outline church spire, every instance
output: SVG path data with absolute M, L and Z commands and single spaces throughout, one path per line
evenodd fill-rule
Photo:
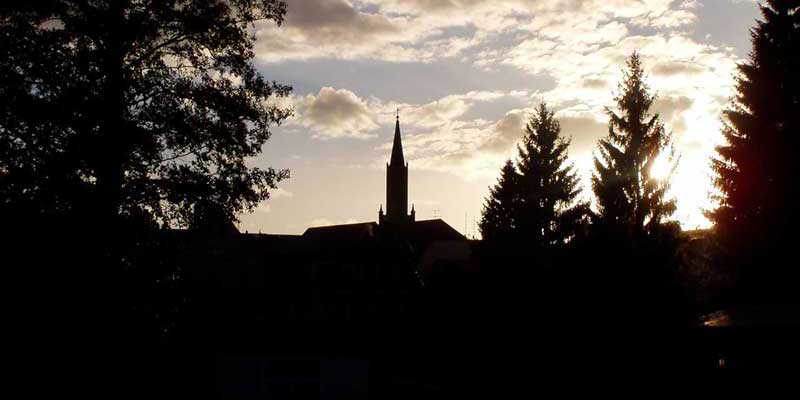
M 382 224 L 385 222 L 391 224 L 405 224 L 414 221 L 415 213 L 408 215 L 408 167 L 404 160 L 399 122 L 399 111 L 398 109 L 392 151 L 390 161 L 387 165 L 386 186 L 386 203 L 387 205 L 385 214 L 379 213 L 379 220 Z
M 405 165 L 404 157 L 403 153 L 401 137 L 399 121 L 399 108 L 397 112 L 395 131 L 392 150 L 390 162 L 390 165 Z

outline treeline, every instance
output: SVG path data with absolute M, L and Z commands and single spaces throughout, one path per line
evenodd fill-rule
M 763 18 L 751 32 L 753 48 L 749 60 L 739 65 L 735 95 L 725 113 L 723 133 L 727 142 L 717 148 L 717 156 L 711 161 L 715 176 L 717 209 L 706 211 L 714 226 L 710 234 L 691 237 L 681 233 L 678 223 L 668 219 L 676 211 L 676 199 L 668 197 L 670 178 L 678 163 L 669 130 L 651 109 L 655 97 L 646 84 L 640 56 L 636 52 L 629 58 L 613 108 L 605 108 L 609 119 L 609 134 L 598 142 L 591 181 L 594 207 L 578 200 L 580 188 L 573 166 L 567 162 L 568 139 L 561 137 L 558 120 L 543 102 L 530 116 L 516 161 L 507 160 L 485 203 L 479 227 L 485 241 L 512 253 L 519 249 L 533 253 L 592 253 L 587 262 L 615 276 L 621 265 L 631 267 L 624 281 L 636 286 L 635 275 L 653 272 L 690 297 L 702 298 L 708 307 L 732 306 L 744 303 L 797 302 L 798 269 L 793 261 L 791 237 L 797 225 L 798 165 L 794 157 L 800 135 L 800 87 L 798 83 L 800 23 L 798 2 L 768 1 L 761 8 Z M 655 178 L 652 168 L 657 161 L 670 166 L 670 175 Z M 513 241 L 513 249 L 499 244 Z M 688 242 L 699 239 L 702 244 Z
M 480 227 L 485 242 L 484 269 L 505 270 L 496 276 L 498 288 L 507 287 L 514 282 L 545 281 L 545 290 L 551 288 L 564 294 L 572 287 L 578 286 L 582 289 L 562 298 L 565 304 L 548 304 L 555 309 L 567 309 L 573 304 L 603 304 L 592 316 L 606 318 L 627 314 L 639 322 L 673 321 L 690 318 L 687 294 L 680 284 L 678 249 L 682 239 L 677 222 L 665 221 L 676 209 L 675 199 L 668 198 L 669 178 L 653 177 L 653 165 L 658 161 L 676 165 L 671 136 L 657 114 L 650 112 L 655 98 L 646 83 L 640 55 L 635 52 L 630 57 L 615 100 L 616 109 L 606 108 L 610 120 L 608 135 L 599 141 L 592 183 L 595 207 L 578 199 L 581 192 L 578 175 L 568 161 L 569 140 L 562 137 L 559 123 L 553 112 L 543 103 L 530 115 L 516 161 L 507 160 L 501 171 L 501 177 L 486 200 Z M 521 271 L 526 267 L 536 272 Z

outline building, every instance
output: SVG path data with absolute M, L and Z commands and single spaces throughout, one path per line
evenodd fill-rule
M 415 212 L 413 204 L 410 215 L 408 211 L 408 165 L 404 159 L 399 121 L 399 114 L 396 121 L 392 150 L 390 160 L 387 164 L 386 185 L 386 203 L 387 207 L 385 215 L 382 206 L 379 211 L 379 223 L 384 226 L 393 225 L 399 226 L 413 224 L 415 221 Z
M 335 242 L 343 242 L 363 240 L 367 238 L 395 239 L 410 242 L 418 252 L 422 252 L 432 243 L 436 241 L 466 241 L 467 238 L 441 219 L 417 221 L 415 208 L 412 204 L 410 213 L 408 209 L 408 190 L 409 186 L 408 177 L 409 166 L 404 157 L 399 118 L 398 114 L 396 121 L 392 149 L 390 159 L 387 164 L 386 183 L 386 209 L 384 213 L 383 205 L 379 206 L 378 223 L 372 222 L 309 228 L 303 236 L 322 241 Z
M 431 341 L 418 333 L 449 313 L 450 296 L 440 294 L 441 282 L 463 282 L 464 273 L 475 269 L 473 243 L 441 219 L 417 221 L 414 207 L 408 208 L 408 164 L 404 159 L 399 117 L 395 126 L 393 147 L 386 175 L 386 210 L 381 204 L 377 221 L 309 228 L 301 235 L 281 235 L 242 233 L 212 210 L 203 210 L 195 230 L 169 232 L 165 239 L 177 271 L 182 271 L 181 300 L 186 304 L 173 340 L 193 344 L 192 350 L 213 352 L 217 374 L 214 384 L 221 397 L 323 397 L 322 393 L 334 393 L 336 398 L 365 398 L 368 393 L 395 392 L 394 376 L 411 376 L 410 381 L 435 379 L 443 369 L 452 372 L 454 368 L 437 368 L 421 360 L 450 339 Z M 196 382 L 195 375 L 185 371 L 187 378 Z M 186 363 L 195 368 L 202 363 Z

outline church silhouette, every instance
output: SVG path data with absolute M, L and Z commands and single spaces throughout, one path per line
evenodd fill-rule
M 380 205 L 377 222 L 372 222 L 315 227 L 308 228 L 303 235 L 320 240 L 356 240 L 372 237 L 377 237 L 406 240 L 414 244 L 416 248 L 421 249 L 425 248 L 436 241 L 467 241 L 466 237 L 441 219 L 436 219 L 417 221 L 414 206 L 408 212 L 408 170 L 409 166 L 404 157 L 399 118 L 399 114 L 396 119 L 392 149 L 390 159 L 387 164 L 386 183 L 386 212 Z
M 408 198 L 408 165 L 404 159 L 398 114 L 396 121 L 392 151 L 390 161 L 387 165 L 386 188 L 386 198 L 387 210 L 385 215 L 381 206 L 379 213 L 379 223 L 382 225 L 388 224 L 401 225 L 415 222 L 415 211 L 413 206 L 410 214 L 407 213 Z

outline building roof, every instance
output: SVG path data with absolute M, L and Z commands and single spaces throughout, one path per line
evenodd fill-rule
M 450 240 L 467 240 L 463 235 L 441 219 L 433 219 L 431 220 L 424 220 L 414 222 L 410 233 L 412 240 L 421 241 Z
M 375 222 L 369 222 L 365 223 L 361 223 L 315 227 L 308 228 L 303 234 L 304 237 L 326 241 L 330 240 L 341 241 L 352 241 L 368 239 L 375 237 L 379 225 Z
M 366 223 L 359 223 L 308 228 L 303 235 L 303 237 L 325 241 L 357 241 L 374 238 L 378 235 L 380 227 L 376 222 L 368 222 Z M 431 242 L 441 240 L 467 240 L 464 236 L 441 219 L 433 219 L 413 222 L 406 225 L 395 226 L 391 227 L 410 240 L 416 242 Z

